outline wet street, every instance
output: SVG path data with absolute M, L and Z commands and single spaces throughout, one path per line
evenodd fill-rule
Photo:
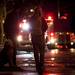
M 44 58 L 45 62 L 44 63 L 45 69 L 43 74 L 46 75 L 75 75 L 75 49 L 69 49 L 65 51 L 66 50 L 51 49 L 53 50 L 49 50 L 45 52 L 45 60 Z M 17 61 L 17 66 L 24 70 L 25 71 L 11 71 L 13 72 L 9 71 L 7 71 L 1 72 L 0 70 L 0 75 L 38 75 L 35 68 L 35 63 L 34 56 L 33 52 L 21 51 L 17 51 L 16 60 L 17 58 L 16 63 Z

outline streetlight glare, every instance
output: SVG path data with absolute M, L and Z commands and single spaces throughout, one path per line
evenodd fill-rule
M 34 9 L 30 9 L 30 12 L 34 12 Z
M 22 35 L 18 35 L 20 36 L 17 36 L 17 41 L 20 42 L 22 41 Z
M 52 20 L 52 17 L 50 16 L 48 16 L 48 20 Z
M 22 25 L 22 29 L 25 30 L 29 30 L 30 26 L 29 27 L 29 23 L 25 23 Z
M 30 29 L 30 25 L 25 18 L 24 21 L 23 19 L 19 26 L 20 29 L 26 31 L 28 31 Z

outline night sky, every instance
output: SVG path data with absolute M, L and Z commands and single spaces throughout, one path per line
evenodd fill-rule
M 75 32 L 75 22 L 74 22 L 74 18 L 75 18 L 75 3 L 74 0 L 23 0 L 24 1 L 24 7 L 25 5 L 34 4 L 36 5 L 36 2 L 41 5 L 43 9 L 43 13 L 45 13 L 45 16 L 50 13 L 50 15 L 52 15 L 55 20 L 55 22 L 57 22 L 58 23 L 57 20 L 58 9 L 60 11 L 60 16 L 63 16 L 64 14 L 68 14 L 68 16 L 67 15 L 68 18 L 67 21 L 63 22 L 62 20 L 60 20 L 60 23 L 59 23 L 60 25 L 58 26 L 58 24 L 55 23 L 55 29 L 56 29 L 56 31 L 60 31 L 62 29 L 62 31 L 72 31 Z M 60 26 L 60 30 L 59 30 L 59 26 Z M 61 23 L 63 23 L 61 24 Z M 21 3 L 21 2 L 20 3 Z
M 75 32 L 75 2 L 72 0 L 44 0 L 43 6 L 46 13 L 50 12 L 49 13 L 51 12 L 54 13 L 54 17 L 55 15 L 54 19 L 56 19 L 55 21 L 55 25 L 54 28 L 55 26 L 55 31 L 70 31 Z M 57 20 L 57 16 L 58 11 L 58 9 L 60 13 L 60 17 L 64 15 L 65 14 L 69 15 L 67 17 L 69 18 L 65 21 L 61 20 Z M 61 22 L 58 22 L 59 21 Z
M 23 10 L 23 7 L 26 8 L 24 7 L 28 8 L 26 7 L 32 4 L 33 6 L 33 4 L 36 5 L 37 3 L 41 5 L 43 9 L 43 14 L 44 12 L 45 16 L 49 13 L 52 14 L 50 13 L 54 14 L 52 15 L 54 18 L 55 22 L 55 26 L 53 27 L 55 27 L 55 31 L 62 31 L 60 30 L 65 31 L 70 31 L 75 32 L 75 4 L 74 0 L 10 0 L 8 1 L 12 1 L 14 5 L 13 7 L 12 5 L 13 9 L 15 5 L 17 9 L 17 7 L 20 8 L 20 6 Z M 14 29 L 16 29 L 17 26 L 12 27 L 14 22 L 16 21 L 12 20 L 12 18 L 14 18 L 15 15 L 13 16 L 10 15 L 12 14 L 10 14 L 6 17 L 10 16 L 11 16 L 10 18 L 9 19 L 10 23 L 9 21 L 9 26 L 6 22 L 7 26 L 6 25 L 5 30 L 9 30 L 7 32 L 11 31 L 9 32 L 13 33 L 15 31 L 17 30 L 15 30 Z M 57 16 L 58 10 L 58 8 L 62 17 L 64 14 L 68 14 L 68 18 L 67 21 L 59 20 L 58 20 Z M 11 7 L 10 3 L 12 2 L 9 2 L 8 6 L 7 4 L 7 9 L 10 9 L 10 5 Z M 0 0 L 0 4 L 1 2 L 1 0 Z M 24 11 L 22 10 L 21 10 L 22 12 Z M 16 16 L 15 19 L 17 18 Z M 11 30 L 13 29 L 13 31 Z

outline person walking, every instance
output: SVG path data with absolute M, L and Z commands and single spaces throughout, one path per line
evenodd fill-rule
M 42 20 L 41 13 L 38 7 L 36 7 L 34 11 L 34 13 L 32 17 L 30 18 L 31 30 L 31 38 L 33 46 L 34 52 L 34 56 L 36 65 L 36 69 L 39 75 L 42 75 L 43 74 L 44 66 L 44 58 L 45 46 L 44 33 L 42 30 L 43 30 L 42 27 Z

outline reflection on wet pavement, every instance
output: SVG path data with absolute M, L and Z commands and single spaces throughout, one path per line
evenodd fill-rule
M 46 51 L 45 58 L 45 62 L 44 66 L 45 64 L 45 69 L 43 75 L 75 75 L 75 63 L 74 65 L 75 62 L 71 63 L 68 62 L 70 62 L 71 60 L 72 57 L 74 62 L 75 59 L 74 58 L 75 55 L 74 54 L 70 54 L 69 52 L 62 53 L 64 52 L 59 52 L 59 55 L 55 50 L 55 55 L 54 52 L 49 52 L 51 51 L 47 52 Z M 0 70 L 0 75 L 38 75 L 37 71 L 36 73 L 35 62 L 33 52 L 28 53 L 23 51 L 24 52 L 20 51 L 21 53 L 20 52 L 17 56 L 16 54 L 17 61 L 15 62 L 17 62 L 17 66 L 23 69 L 25 71 L 20 72 L 22 71 L 9 71 L 1 72 Z M 68 60 L 69 58 L 69 61 L 67 61 L 68 63 L 67 63 L 66 64 L 66 60 Z M 65 66 L 65 65 L 69 65 L 69 66 Z M 73 66 L 70 66 L 71 64 Z

